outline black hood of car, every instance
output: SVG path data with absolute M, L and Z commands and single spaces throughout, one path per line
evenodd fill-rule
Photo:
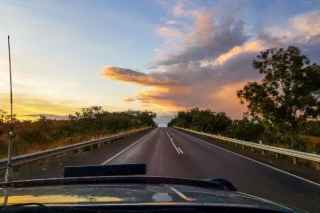
M 217 184 L 213 182 L 198 180 L 156 177 L 109 177 L 87 178 L 73 178 L 21 181 L 4 184 L 1 190 L 3 202 L 7 196 L 7 205 L 34 203 L 51 204 L 51 205 L 60 204 L 96 204 L 113 205 L 117 204 L 138 205 L 197 205 L 224 206 L 232 206 L 273 210 L 283 212 L 294 212 L 283 206 L 261 198 L 232 190 L 224 189 Z

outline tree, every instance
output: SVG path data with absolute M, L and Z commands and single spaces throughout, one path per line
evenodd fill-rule
M 296 47 L 288 47 L 287 49 L 277 48 L 262 51 L 253 62 L 253 67 L 259 71 L 263 76 L 262 82 L 250 82 L 241 90 L 236 93 L 241 100 L 241 103 L 247 102 L 249 111 L 251 115 L 263 121 L 264 124 L 273 126 L 277 125 L 295 132 L 298 128 L 299 121 L 303 121 L 309 118 L 317 118 L 320 114 L 320 66 L 316 64 L 311 64 L 309 59 L 304 55 L 301 54 L 300 50 Z
M 262 137 L 264 132 L 264 128 L 261 124 L 261 123 L 255 120 L 250 119 L 250 118 L 245 116 L 240 120 L 234 120 L 231 125 L 228 132 L 230 136 L 235 138 L 245 140 L 258 142 Z
M 208 132 L 213 133 L 220 133 L 218 134 L 225 132 L 232 123 L 232 121 L 225 113 L 221 112 L 217 113 L 210 110 L 201 110 L 197 108 L 194 108 L 189 111 L 184 111 L 178 112 L 177 116 L 170 121 L 168 125 L 171 126 L 177 126 L 187 128 L 191 128 L 200 131 Z
M 0 109 L 0 124 L 2 124 L 6 122 L 6 118 L 7 116 L 6 112 Z

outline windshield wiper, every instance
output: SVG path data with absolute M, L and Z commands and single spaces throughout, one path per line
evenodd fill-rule
M 42 203 L 37 203 L 33 202 L 31 203 L 24 203 L 14 204 L 3 206 L 3 208 L 12 207 L 29 206 L 35 206 L 44 207 L 48 208 L 47 207 L 46 205 Z
M 44 209 L 48 212 L 50 212 L 49 209 L 51 209 L 47 206 L 45 204 L 32 202 L 33 203 L 22 203 L 7 205 L 5 205 L 0 208 L 0 212 L 12 212 L 16 213 L 20 211 L 21 209 L 22 213 L 24 211 L 24 207 L 31 206 L 36 206 Z

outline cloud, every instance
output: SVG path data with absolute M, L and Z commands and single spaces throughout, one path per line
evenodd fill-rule
M 320 49 L 320 10 L 315 10 L 298 15 L 290 18 L 286 24 L 282 26 L 274 26 L 266 29 L 265 32 L 263 32 L 258 36 L 262 39 L 267 43 L 269 43 L 273 46 L 279 46 L 284 47 L 290 45 L 298 46 L 303 52 L 305 54 L 310 57 L 311 60 L 315 61 L 319 61 Z
M 173 8 L 172 12 L 174 16 L 182 16 L 187 15 L 187 11 L 185 10 L 185 6 L 183 2 L 178 2 Z
M 178 38 L 182 36 L 182 32 L 172 27 L 164 26 L 162 26 L 157 29 L 157 33 L 161 36 L 165 38 Z
M 239 82 L 234 82 L 223 86 L 213 94 L 211 98 L 213 103 L 219 103 L 214 105 L 213 109 L 217 111 L 227 112 L 229 116 L 236 118 L 240 116 L 243 113 L 247 111 L 246 106 L 242 105 L 239 105 L 239 100 L 236 94 L 238 90 L 242 89 L 247 82 L 248 81 L 237 81 Z
M 161 86 L 173 84 L 175 83 L 172 80 L 166 79 L 161 75 L 155 73 L 151 75 L 149 75 L 136 71 L 128 69 L 126 69 L 118 67 L 105 67 L 102 73 L 104 77 L 109 78 L 114 80 L 118 80 L 128 82 L 149 86 Z
M 297 16 L 293 18 L 289 21 L 289 26 L 301 36 L 303 36 L 310 39 L 310 38 L 315 37 L 319 37 L 320 33 L 320 11 L 312 11 L 305 14 Z
M 255 53 L 265 49 L 266 46 L 262 40 L 252 40 L 254 41 L 249 41 L 240 46 L 236 46 L 215 58 L 214 60 L 203 61 L 203 64 L 208 65 L 210 64 L 214 66 L 217 65 L 223 65 L 223 64 L 231 59 L 241 55 L 251 53 Z
M 166 25 L 176 25 L 179 23 L 177 21 L 173 20 L 168 20 L 167 22 L 166 20 Z
M 244 31 L 244 23 L 240 20 L 229 18 L 220 23 L 215 22 L 213 15 L 208 11 L 199 11 L 195 10 L 192 14 L 193 20 L 193 26 L 190 32 L 184 34 L 181 44 L 173 54 L 172 52 L 172 48 L 167 48 L 157 56 L 153 64 L 154 66 L 165 65 L 170 65 L 182 63 L 187 63 L 191 61 L 199 61 L 210 57 L 213 58 L 237 45 L 241 45 L 248 38 Z M 173 30 L 171 26 L 170 32 L 177 32 L 180 30 Z
M 126 102 L 135 102 L 136 100 L 136 99 L 132 97 L 128 97 L 123 100 Z
M 154 84 L 150 84 L 151 81 L 139 81 L 139 83 L 152 87 L 148 90 L 139 94 L 131 99 L 127 99 L 127 101 L 138 101 L 152 108 L 163 112 L 164 111 L 171 112 L 193 107 L 196 106 L 203 108 L 209 108 L 221 111 L 227 111 L 237 118 L 244 111 L 239 106 L 240 103 L 236 96 L 236 90 L 240 87 L 237 85 L 243 85 L 247 79 L 258 79 L 258 74 L 254 75 L 252 72 L 251 63 L 242 59 L 253 58 L 254 56 L 252 53 L 248 54 L 240 55 L 243 57 L 236 57 L 225 62 L 222 66 L 213 65 L 201 66 L 200 62 L 184 64 L 173 65 L 167 68 L 166 72 L 158 73 L 156 74 L 170 80 L 176 84 L 159 84 L 158 82 Z M 121 81 L 137 83 L 130 76 L 121 78 Z M 152 78 L 152 74 L 146 74 L 140 73 L 147 79 Z M 220 91 L 224 91 L 228 93 L 225 97 Z
M 236 95 L 236 91 L 242 88 L 247 82 L 260 80 L 261 76 L 252 66 L 252 61 L 259 52 L 267 48 L 280 47 L 286 47 L 290 45 L 296 45 L 307 55 L 314 59 L 319 60 L 320 50 L 320 11 L 313 11 L 292 17 L 282 26 L 273 26 L 254 34 L 248 33 L 244 22 L 234 17 L 225 17 L 219 20 L 213 13 L 206 9 L 191 9 L 181 3 L 173 7 L 173 16 L 169 20 L 174 21 L 175 25 L 165 23 L 160 34 L 164 40 L 163 46 L 156 54 L 155 58 L 152 62 L 148 74 L 132 70 L 113 67 L 105 70 L 104 75 L 112 79 L 149 86 L 148 90 L 136 95 L 131 99 L 162 112 L 173 112 L 193 107 L 208 108 L 217 111 L 223 111 L 235 118 L 239 118 L 246 109 L 240 102 Z M 181 25 L 181 16 L 186 23 Z M 185 21 L 186 17 L 193 20 L 191 22 Z M 188 23 L 192 23 L 189 27 L 185 27 Z
M 285 26 L 274 26 L 267 28 L 262 36 L 262 38 L 268 39 L 279 44 L 280 43 L 287 43 L 291 42 L 295 43 L 306 44 L 320 39 L 319 34 L 320 36 L 320 26 L 319 22 L 320 18 L 320 11 L 313 11 L 308 13 L 291 18 Z

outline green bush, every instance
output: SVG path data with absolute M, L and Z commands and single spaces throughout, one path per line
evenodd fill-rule
M 260 123 L 256 121 L 250 120 L 248 118 L 244 118 L 240 120 L 234 120 L 229 128 L 228 135 L 231 137 L 244 140 L 253 141 L 257 142 L 262 139 L 263 131 L 264 133 L 264 128 Z
M 303 122 L 300 126 L 300 127 L 304 133 L 305 135 L 316 136 L 320 136 L 320 121 L 305 121 L 307 122 Z

